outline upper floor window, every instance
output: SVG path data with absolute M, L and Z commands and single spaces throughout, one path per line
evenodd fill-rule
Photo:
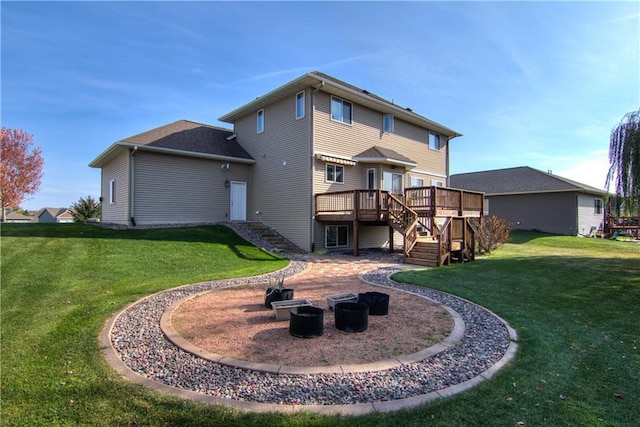
M 394 131 L 394 116 L 391 114 L 383 114 L 383 131 L 389 133 L 395 132 Z
M 114 179 L 110 181 L 109 186 L 109 203 L 111 204 L 115 204 L 116 200 L 116 180 Z
M 305 92 L 303 91 L 296 94 L 296 119 L 304 118 L 305 114 Z
M 441 149 L 440 140 L 440 135 L 430 132 L 429 135 L 429 148 L 435 150 L 439 150 Z
M 339 165 L 330 164 L 326 164 L 326 182 L 344 183 L 344 167 Z
M 262 133 L 264 130 L 264 109 L 262 109 L 257 112 L 257 133 Z
M 331 119 L 335 121 L 339 121 L 348 124 L 352 124 L 352 105 L 350 102 L 343 100 L 339 98 L 331 97 Z

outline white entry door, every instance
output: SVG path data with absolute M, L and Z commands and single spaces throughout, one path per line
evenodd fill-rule
M 240 182 L 232 181 L 230 184 L 230 221 L 246 221 L 246 182 Z

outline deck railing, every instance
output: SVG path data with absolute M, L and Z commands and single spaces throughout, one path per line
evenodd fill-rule
M 406 189 L 404 193 L 404 198 L 406 205 L 419 212 L 420 216 L 481 216 L 483 211 L 484 203 L 484 194 L 482 193 L 443 187 L 432 186 L 428 187 L 414 187 Z
M 406 189 L 402 198 L 397 197 L 403 204 L 417 212 L 419 217 L 448 216 L 481 216 L 484 208 L 484 194 L 456 189 L 431 186 L 433 187 L 417 187 Z M 377 221 L 386 220 L 389 210 L 389 192 L 381 190 L 352 190 L 348 191 L 315 194 L 315 215 L 340 215 L 341 217 L 358 220 L 372 220 Z

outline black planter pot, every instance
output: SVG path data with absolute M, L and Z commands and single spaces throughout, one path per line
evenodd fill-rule
M 347 332 L 362 332 L 367 330 L 368 326 L 369 307 L 364 303 L 345 302 L 343 303 L 338 303 L 334 306 L 335 316 L 335 327 L 340 330 Z
M 282 301 L 289 300 L 293 299 L 294 290 L 289 288 L 284 288 L 280 290 L 280 289 L 270 287 L 266 289 L 265 298 L 265 307 L 270 309 L 272 308 L 271 303 L 277 301 Z
M 324 310 L 317 307 L 309 306 L 292 308 L 289 313 L 291 313 L 289 330 L 290 335 L 301 338 L 313 338 L 323 336 L 324 316 Z
M 389 299 L 389 295 L 384 293 L 376 292 L 367 292 L 358 294 L 358 301 L 366 304 L 369 308 L 369 315 L 388 315 Z

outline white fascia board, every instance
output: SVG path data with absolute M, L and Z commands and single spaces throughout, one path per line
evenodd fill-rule
M 433 176 L 446 179 L 449 177 L 445 174 L 437 173 L 433 172 L 425 171 L 417 169 L 413 169 L 412 172 L 417 173 Z
M 138 151 L 143 151 L 175 155 L 189 157 L 199 158 L 246 164 L 255 164 L 256 160 L 234 157 L 188 151 L 160 147 L 156 147 L 134 144 L 120 141 L 114 144 L 89 164 L 90 167 L 102 167 L 101 164 L 107 157 L 120 147 L 135 149 Z

